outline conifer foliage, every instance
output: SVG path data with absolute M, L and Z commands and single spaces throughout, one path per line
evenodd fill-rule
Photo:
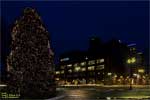
M 21 98 L 49 98 L 49 97 L 54 95 L 55 93 L 55 84 L 53 74 L 54 70 L 53 57 L 53 53 L 50 47 L 49 34 L 47 30 L 45 28 L 40 17 L 35 10 L 36 9 L 29 8 L 25 8 L 22 16 L 17 20 L 13 26 L 11 35 L 12 35 L 11 51 L 9 56 L 8 57 L 7 61 L 8 79 L 8 91 L 11 93 L 17 93 L 21 94 Z

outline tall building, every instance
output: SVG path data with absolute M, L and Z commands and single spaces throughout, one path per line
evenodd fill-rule
M 90 45 L 88 50 L 86 51 L 78 51 L 65 53 L 60 56 L 60 62 L 57 69 L 56 70 L 56 76 L 57 80 L 65 82 L 69 82 L 70 84 L 75 82 L 75 80 L 79 83 L 94 83 L 113 84 L 117 83 L 124 84 L 119 81 L 129 75 L 126 72 L 126 63 L 128 52 L 128 47 L 119 40 L 113 39 L 110 41 L 106 43 L 104 43 L 100 42 L 98 38 L 93 38 L 93 36 L 90 40 Z
M 144 64 L 144 56 L 142 52 L 137 52 L 136 61 L 137 68 L 138 70 L 138 74 L 145 74 L 147 69 L 146 68 Z
M 148 71 L 148 70 L 145 63 L 145 58 L 143 52 L 139 52 L 136 47 L 136 45 L 137 44 L 133 43 L 128 45 L 129 49 L 129 53 L 127 62 L 127 66 L 129 70 L 130 76 L 131 77 L 135 79 L 134 82 L 136 84 L 147 84 L 148 75 L 146 75 Z
M 134 43 L 130 44 L 128 46 L 129 50 L 128 61 L 127 65 L 128 63 L 128 67 L 131 71 L 129 72 L 134 73 L 138 73 L 137 60 L 136 62 L 137 58 L 137 55 L 136 44 Z

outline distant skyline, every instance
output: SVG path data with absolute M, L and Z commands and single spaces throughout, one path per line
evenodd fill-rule
M 50 34 L 50 43 L 55 54 L 56 59 L 61 53 L 72 50 L 86 50 L 88 47 L 88 41 L 91 36 L 97 36 L 105 42 L 113 38 L 116 38 L 120 40 L 125 43 L 136 43 L 138 49 L 143 51 L 144 49 L 149 48 L 149 2 L 147 1 L 110 1 L 105 1 L 107 2 L 102 1 L 98 2 L 94 1 L 95 2 L 89 1 L 79 2 L 73 1 L 75 2 L 61 2 L 63 1 L 51 2 L 52 1 L 43 2 L 39 1 L 39 2 L 32 1 L 28 2 L 22 1 L 14 1 L 10 2 L 2 2 L 2 6 L 1 15 L 3 23 L 1 28 L 5 28 L 2 34 L 5 34 L 5 39 L 3 40 L 7 46 L 4 46 L 4 52 L 8 51 L 8 48 L 10 44 L 10 31 L 10 27 L 21 15 L 25 7 L 30 7 L 35 8 L 41 17 L 46 28 Z

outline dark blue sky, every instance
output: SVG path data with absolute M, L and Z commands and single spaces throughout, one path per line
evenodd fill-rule
M 12 1 L 14 2 L 2 2 L 2 11 L 1 15 L 4 21 L 6 29 L 9 30 L 9 28 L 11 24 L 15 22 L 16 18 L 20 16 L 22 12 L 25 7 L 31 7 L 35 8 L 41 17 L 47 29 L 50 33 L 51 43 L 53 49 L 57 57 L 58 57 L 58 55 L 66 51 L 68 51 L 76 49 L 86 50 L 88 47 L 88 41 L 89 37 L 94 36 L 96 36 L 95 35 L 99 37 L 105 42 L 111 39 L 112 38 L 117 38 L 121 40 L 122 42 L 131 43 L 136 43 L 138 48 L 141 50 L 148 48 L 149 38 L 149 7 L 148 2 L 132 2 L 114 1 L 108 2 L 110 1 L 104 2 L 69 2 L 40 2 L 42 1 L 34 2 L 23 2 L 15 1 L 17 2 Z M 6 34 L 10 35 L 9 31 Z

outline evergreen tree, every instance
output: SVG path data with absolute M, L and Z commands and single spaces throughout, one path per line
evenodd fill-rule
M 43 23 L 42 23 L 41 19 L 35 10 L 31 8 L 25 8 L 23 15 L 17 20 L 16 21 L 12 29 L 12 37 L 11 52 L 7 60 L 7 69 L 9 73 L 8 76 L 8 89 L 9 93 L 17 93 L 21 94 L 21 98 L 48 98 L 54 95 L 55 93 L 54 74 L 53 53 L 50 47 L 49 38 L 49 34 L 44 27 Z

